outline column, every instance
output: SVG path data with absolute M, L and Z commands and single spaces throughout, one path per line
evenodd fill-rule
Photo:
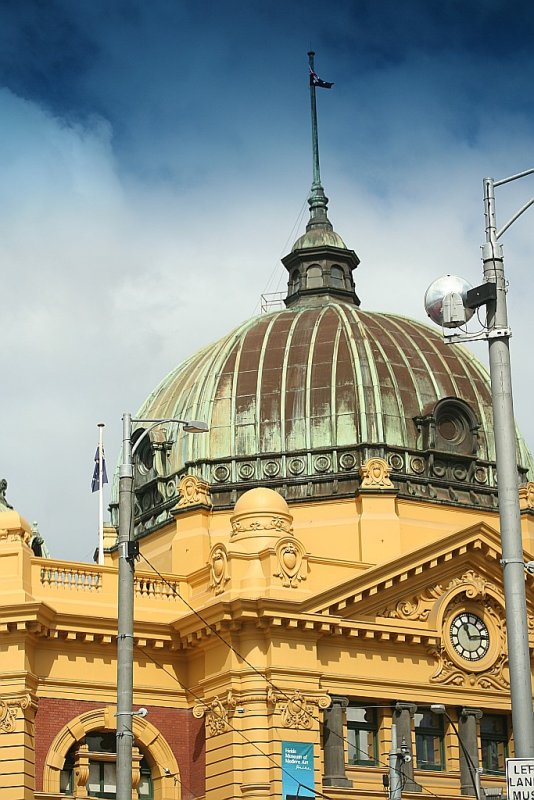
M 400 769 L 404 778 L 403 785 L 404 792 L 421 792 L 422 788 L 420 785 L 415 783 L 413 778 L 414 756 L 412 745 L 412 721 L 417 708 L 416 704 L 399 702 L 394 706 L 393 721 L 396 726 L 397 746 L 399 747 L 404 743 L 408 746 L 412 757 L 410 761 L 404 762 L 400 765 Z
M 345 769 L 344 726 L 344 711 L 348 704 L 348 698 L 334 695 L 331 698 L 331 705 L 324 713 L 323 733 L 324 737 L 324 767 L 323 786 L 352 788 L 352 781 L 346 778 Z
M 479 786 L 479 780 L 478 767 L 479 767 L 478 750 L 477 721 L 482 717 L 482 712 L 480 709 L 466 707 L 461 710 L 458 723 L 460 742 L 461 740 L 460 754 L 461 795 L 476 795 L 475 786 Z

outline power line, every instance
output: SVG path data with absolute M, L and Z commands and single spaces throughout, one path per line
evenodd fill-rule
M 224 721 L 228 727 L 243 738 L 245 742 L 253 747 L 264 757 L 290 777 L 296 781 L 297 779 L 272 756 L 262 750 L 257 743 L 252 741 L 241 731 L 237 728 L 215 708 L 211 708 L 210 711 Z M 191 689 L 187 687 L 172 673 L 146 650 L 136 643 L 135 647 L 160 668 L 180 686 L 183 691 L 189 694 L 203 706 L 208 707 L 204 699 L 199 696 Z M 315 795 L 326 800 L 334 800 L 316 789 L 297 780 L 299 787 L 315 793 Z
M 207 626 L 221 641 L 227 647 L 256 674 L 270 686 L 275 691 L 290 702 L 291 697 L 283 690 L 278 687 L 269 677 L 257 668 L 233 646 L 233 644 L 223 637 L 215 627 L 204 618 L 202 614 L 198 611 L 180 594 L 175 585 L 170 583 L 146 557 L 140 550 L 139 555 L 158 576 L 171 590 L 175 596 L 179 598 L 203 624 Z M 360 747 L 352 743 L 345 737 L 334 731 L 329 731 L 361 754 L 366 754 Z M 434 793 L 414 780 L 413 783 L 418 786 L 432 797 L 439 797 Z M 306 715 L 311 719 L 321 724 L 321 720 L 310 711 L 304 709 Z M 378 765 L 389 770 L 389 764 L 386 764 L 377 759 Z M 400 774 L 401 779 L 405 779 L 404 773 L 399 769 L 395 770 Z M 379 708 L 389 708 L 392 706 L 368 706 Z M 204 700 L 200 699 L 199 702 L 205 704 Z M 167 673 L 173 677 L 171 673 Z

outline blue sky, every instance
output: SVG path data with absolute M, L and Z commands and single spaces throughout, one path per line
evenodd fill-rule
M 295 227 L 311 182 L 307 50 L 315 49 L 317 74 L 336 83 L 332 91 L 318 91 L 322 175 L 335 228 L 362 259 L 355 278 L 363 307 L 425 318 L 421 300 L 430 281 L 447 271 L 461 274 L 474 284 L 481 282 L 480 245 L 483 240 L 482 177 L 503 177 L 534 166 L 534 11 L 530 2 L 492 0 L 340 0 L 336 2 L 184 2 L 127 0 L 13 0 L 0 4 L 0 255 L 3 306 L 1 319 L 3 390 L 0 397 L 3 419 L 0 471 L 9 481 L 8 499 L 30 520 L 37 520 L 55 557 L 89 559 L 95 546 L 97 510 L 89 485 L 99 420 L 105 422 L 108 463 L 117 460 L 121 413 L 135 410 L 158 381 L 179 361 L 257 311 L 260 293 L 284 288 L 284 271 L 279 262 L 305 224 Z M 534 423 L 530 414 L 531 266 L 534 255 L 533 209 L 504 236 L 509 295 L 516 408 L 519 425 L 534 449 Z M 534 193 L 534 176 L 498 190 L 497 213 L 502 224 Z M 486 363 L 485 344 L 474 349 Z

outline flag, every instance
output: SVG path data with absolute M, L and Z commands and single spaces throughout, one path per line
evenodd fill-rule
M 100 459 L 99 448 L 98 446 L 95 455 L 95 463 L 91 487 L 93 493 L 99 490 L 100 486 Z M 103 450 L 102 451 L 102 485 L 109 482 L 108 481 L 105 462 Z
M 333 82 L 329 82 L 325 81 L 318 77 L 316 73 L 310 68 L 310 85 L 317 86 L 315 87 L 330 89 L 334 85 Z

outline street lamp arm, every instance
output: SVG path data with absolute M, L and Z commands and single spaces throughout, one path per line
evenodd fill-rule
M 149 422 L 151 423 L 136 440 L 131 449 L 131 457 L 134 456 L 139 446 L 146 436 L 156 427 L 160 424 L 171 422 L 186 425 L 188 421 L 174 418 L 164 418 L 155 420 L 141 419 L 132 419 L 131 423 L 144 423 Z
M 534 202 L 534 196 L 518 210 L 514 215 L 496 234 L 496 239 L 499 239 L 506 231 Z
M 496 187 L 513 181 L 534 173 L 534 167 L 529 169 L 521 172 L 505 178 L 495 181 L 493 181 L 493 185 Z

